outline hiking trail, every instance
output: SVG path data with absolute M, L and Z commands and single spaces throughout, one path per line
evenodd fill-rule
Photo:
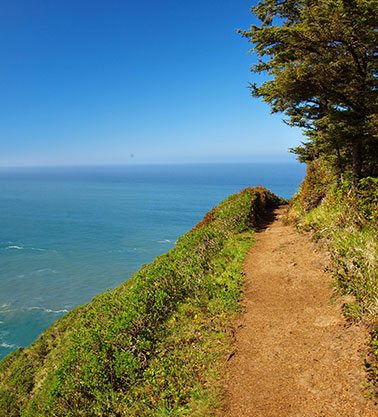
M 308 235 L 297 232 L 294 227 L 283 222 L 285 207 L 275 210 L 275 220 L 255 234 L 256 242 L 247 257 L 245 265 L 245 282 L 243 298 L 243 311 L 235 324 L 235 350 L 228 360 L 224 377 L 224 384 L 226 395 L 225 408 L 220 415 L 226 417 L 378 417 L 378 408 L 364 396 L 363 384 L 366 380 L 364 361 L 367 348 L 368 334 L 363 325 L 346 323 L 341 311 L 342 300 L 333 297 L 332 276 L 325 271 L 327 260 L 326 255 L 315 248 Z

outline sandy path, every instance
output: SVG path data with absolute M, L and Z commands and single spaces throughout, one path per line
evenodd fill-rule
M 341 314 L 340 305 L 332 304 L 331 275 L 324 273 L 324 259 L 315 250 L 307 235 L 297 233 L 292 226 L 284 225 L 281 219 L 282 208 L 276 212 L 277 218 L 269 227 L 256 234 L 256 243 L 248 256 L 245 267 L 246 281 L 244 296 L 244 311 L 236 324 L 235 354 L 229 359 L 225 377 L 226 399 L 227 407 L 222 416 L 227 417 L 284 417 L 288 416 L 307 417 L 369 417 L 378 416 L 378 409 L 369 401 L 364 398 L 361 387 L 364 380 L 363 360 L 367 335 L 362 326 L 347 325 Z

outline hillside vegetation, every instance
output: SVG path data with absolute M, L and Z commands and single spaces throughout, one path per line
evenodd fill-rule
M 299 191 L 292 201 L 288 217 L 291 221 L 295 221 L 300 229 L 312 232 L 314 239 L 326 248 L 331 257 L 331 266 L 336 279 L 336 286 L 341 294 L 346 295 L 343 307 L 344 314 L 351 320 L 361 320 L 369 327 L 371 334 L 371 352 L 366 364 L 369 375 L 371 386 L 378 396 L 378 238 L 378 178 L 370 177 L 363 178 L 352 188 L 350 181 L 339 179 L 328 163 L 319 159 L 308 164 L 307 175 Z
M 220 366 L 218 362 L 226 353 L 229 346 L 226 325 L 238 309 L 244 257 L 253 242 L 253 230 L 262 215 L 279 203 L 279 199 L 264 188 L 253 188 L 229 197 L 213 210 L 192 230 L 180 238 L 173 249 L 136 273 L 134 277 L 117 288 L 94 298 L 89 304 L 75 309 L 59 320 L 28 348 L 18 350 L 0 362 L 0 415 L 9 417 L 44 416 L 66 417 L 73 416 L 208 416 L 218 401 L 219 391 L 215 382 Z

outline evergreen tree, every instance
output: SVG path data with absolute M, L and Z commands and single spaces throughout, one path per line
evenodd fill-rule
M 241 32 L 253 45 L 252 52 L 258 53 L 259 61 L 252 69 L 255 73 L 266 73 L 270 78 L 260 85 L 251 84 L 253 96 L 262 98 L 270 104 L 273 112 L 282 112 L 286 114 L 288 124 L 304 128 L 309 141 L 294 150 L 302 161 L 316 158 L 322 154 L 336 165 L 340 173 L 350 169 L 355 180 L 368 175 L 377 175 L 378 149 L 378 120 L 377 115 L 378 99 L 378 0 L 263 0 L 252 10 L 261 23 Z

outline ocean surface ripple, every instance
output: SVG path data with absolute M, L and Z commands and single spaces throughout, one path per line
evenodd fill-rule
M 76 306 L 87 302 L 98 293 L 116 287 L 144 264 L 173 247 L 178 237 L 190 229 L 214 206 L 229 195 L 249 186 L 263 185 L 283 197 L 290 198 L 297 189 L 304 175 L 304 166 L 293 164 L 233 164 L 108 167 L 37 169 L 0 169 L 0 358 L 18 347 L 27 345 L 58 318 Z

